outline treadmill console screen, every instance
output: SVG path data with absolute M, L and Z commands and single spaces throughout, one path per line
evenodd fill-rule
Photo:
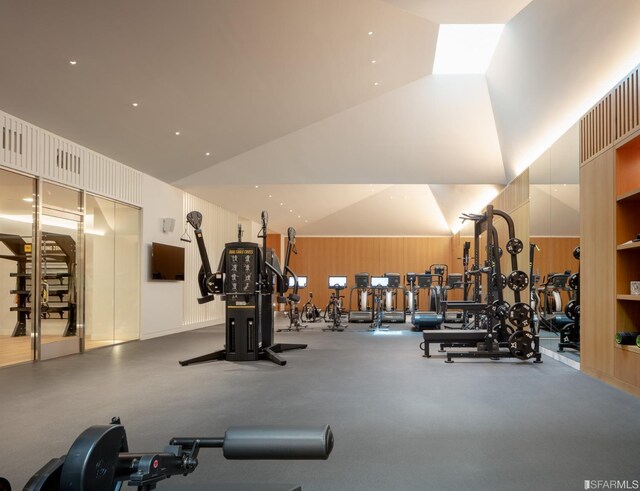
M 388 286 L 389 282 L 389 278 L 387 277 L 371 277 L 371 286 L 374 288 L 385 288 Z
M 345 276 L 329 276 L 328 287 L 331 289 L 345 289 L 347 286 L 347 277 Z

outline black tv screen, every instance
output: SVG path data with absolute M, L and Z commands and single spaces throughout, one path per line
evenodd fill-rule
M 184 281 L 184 269 L 185 259 L 184 248 L 158 243 L 152 243 L 151 250 L 151 280 Z

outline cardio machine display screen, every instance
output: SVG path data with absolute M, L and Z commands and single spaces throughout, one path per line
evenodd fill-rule
M 298 288 L 305 288 L 307 285 L 307 277 L 305 276 L 299 276 L 297 277 L 298 283 Z M 293 288 L 295 285 L 294 286 L 295 281 L 293 277 L 291 275 L 288 280 L 288 284 L 289 288 Z
M 375 288 L 376 287 L 380 288 L 381 287 L 387 287 L 389 283 L 389 278 L 387 277 L 372 277 L 371 280 L 371 286 Z
M 347 277 L 345 276 L 329 276 L 329 278 L 328 285 L 330 289 L 345 289 L 347 286 Z

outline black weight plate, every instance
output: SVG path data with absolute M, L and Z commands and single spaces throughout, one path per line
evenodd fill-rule
M 580 260 L 580 246 L 577 246 L 573 251 L 573 256 L 576 260 Z
M 120 447 L 125 435 L 124 427 L 120 425 L 101 425 L 90 427 L 78 436 L 68 452 L 61 472 L 60 485 L 60 491 L 109 491 L 113 489 L 113 481 L 116 469 Z
M 499 323 L 493 326 L 494 338 L 497 342 L 501 343 L 508 342 L 509 338 L 516 331 L 513 327 L 507 324 Z
M 509 240 L 506 245 L 506 250 L 512 255 L 516 255 L 523 251 L 524 246 L 523 242 L 519 239 L 514 237 L 514 238 L 509 239 Z
M 508 317 L 509 321 L 515 326 L 521 329 L 529 326 L 533 322 L 534 311 L 529 304 L 522 302 L 518 302 L 509 308 Z
M 504 289 L 507 284 L 507 277 L 503 274 L 499 275 L 498 277 L 495 273 L 492 277 L 492 280 L 495 287 L 499 289 Z
M 4 478 L 0 477 L 0 491 L 11 491 L 11 487 L 9 481 Z
M 507 278 L 507 285 L 511 290 L 516 291 L 521 291 L 527 288 L 529 284 L 529 278 L 527 274 L 523 271 L 519 270 L 513 270 Z
M 570 276 L 570 277 L 568 281 L 569 287 L 574 290 L 580 289 L 579 288 L 579 273 L 575 273 Z
M 578 319 L 579 318 L 580 312 L 580 307 L 576 300 L 571 300 L 567 305 L 565 309 L 565 313 L 569 319 L 574 320 Z
M 510 305 L 509 303 L 505 301 L 495 300 L 491 306 L 491 314 L 496 318 L 500 320 L 505 320 L 508 316 Z
M 523 360 L 527 360 L 531 358 L 535 355 L 535 337 L 531 332 L 527 331 L 517 330 L 509 338 L 509 349 L 512 355 L 517 358 Z

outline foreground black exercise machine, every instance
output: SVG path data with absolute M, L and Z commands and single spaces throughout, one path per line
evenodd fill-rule
M 349 309 L 348 322 L 352 323 L 361 322 L 366 322 L 371 323 L 373 320 L 373 309 L 370 300 L 372 296 L 372 292 L 370 288 L 370 277 L 369 273 L 364 272 L 355 274 L 355 285 L 350 289 L 349 298 Z M 357 308 L 354 308 L 353 299 L 354 292 L 356 292 L 356 302 Z
M 523 250 L 523 242 L 516 238 L 513 221 L 509 215 L 488 205 L 483 215 L 463 215 L 462 219 L 474 221 L 474 267 L 467 273 L 474 276 L 474 297 L 472 302 L 447 301 L 444 307 L 464 308 L 474 313 L 474 330 L 424 330 L 422 347 L 425 357 L 430 357 L 429 343 L 440 343 L 441 350 L 447 347 L 475 347 L 475 351 L 455 352 L 447 352 L 447 362 L 452 363 L 454 358 L 483 358 L 496 359 L 514 357 L 523 360 L 535 359 L 538 364 L 542 362 L 539 347 L 539 339 L 532 325 L 533 311 L 529 303 L 521 302 L 520 293 L 529 286 L 529 277 L 526 273 L 517 269 L 517 255 Z M 494 225 L 494 217 L 500 217 L 507 223 L 509 236 L 506 248 L 511 257 L 512 272 L 501 281 L 500 251 L 498 233 Z M 483 267 L 479 267 L 480 261 L 480 236 L 486 231 L 487 257 Z M 512 306 L 504 300 L 503 291 L 506 286 L 513 290 L 515 302 Z M 487 288 L 486 301 L 481 298 L 481 275 L 486 275 L 487 284 L 495 286 Z M 516 326 L 516 331 L 506 321 Z M 505 347 L 509 350 L 500 349 Z
M 224 457 L 229 460 L 327 460 L 333 448 L 334 442 L 332 431 L 328 425 L 314 427 L 240 426 L 228 428 L 224 437 L 174 437 L 162 452 L 129 453 L 126 433 L 118 418 L 113 418 L 112 424 L 92 426 L 79 435 L 66 455 L 51 460 L 31 477 L 23 491 L 117 491 L 124 484 L 137 487 L 137 491 L 147 491 L 155 489 L 158 483 L 173 476 L 186 476 L 194 471 L 198 465 L 198 453 L 201 448 L 222 448 Z
M 242 241 L 240 232 L 237 242 L 227 243 L 221 257 L 217 273 L 212 272 L 201 229 L 202 214 L 194 210 L 187 215 L 187 222 L 193 226 L 202 264 L 198 276 L 198 282 L 202 297 L 197 300 L 201 304 L 214 300 L 214 295 L 220 295 L 225 304 L 225 349 L 179 362 L 182 366 L 218 360 L 241 361 L 269 360 L 282 366 L 287 363 L 276 354 L 283 351 L 306 348 L 307 344 L 274 344 L 274 320 L 273 297 L 277 290 L 279 303 L 287 302 L 284 294 L 288 288 L 285 278 L 295 275 L 289 267 L 290 254 L 295 252 L 295 230 L 289 227 L 284 273 L 280 268 L 277 256 L 274 251 L 266 246 L 268 215 L 266 211 L 262 211 L 262 228 L 258 237 L 262 239 L 262 248 L 256 243 Z M 299 301 L 296 285 L 288 299 Z

